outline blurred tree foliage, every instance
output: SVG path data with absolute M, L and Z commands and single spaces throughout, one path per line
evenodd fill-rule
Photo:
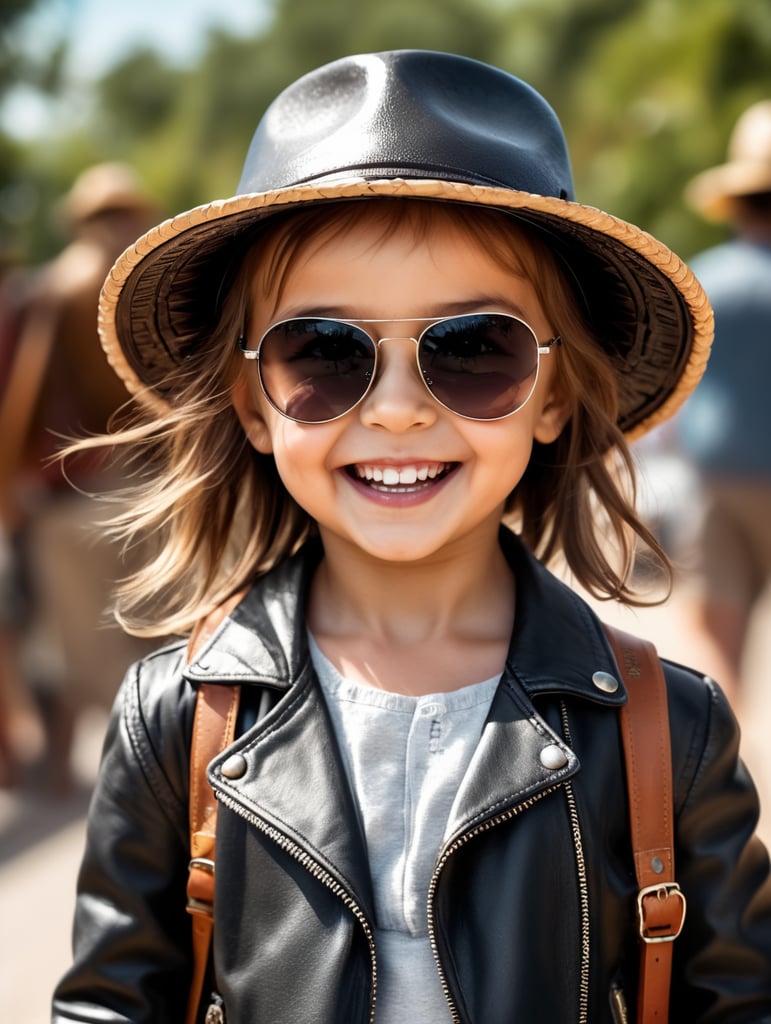
M 222 31 L 211 32 L 198 65 L 181 69 L 165 59 L 162 48 L 134 51 L 92 86 L 85 114 L 45 138 L 22 143 L 0 135 L 0 190 L 33 183 L 41 200 L 26 220 L 2 218 L 8 204 L 0 203 L 0 229 L 28 259 L 41 259 L 59 243 L 50 230 L 44 201 L 64 191 L 75 174 L 87 164 L 102 159 L 125 159 L 136 167 L 147 186 L 170 213 L 233 192 L 255 123 L 275 93 L 302 73 L 346 53 L 402 47 L 452 50 L 497 64 L 526 79 L 547 96 L 562 119 L 570 144 L 579 199 L 641 224 L 686 256 L 721 236 L 724 229 L 707 226 L 683 207 L 682 188 L 692 173 L 723 160 L 729 130 L 743 107 L 771 94 L 771 2 L 763 0 L 523 0 L 272 0 L 269 26 L 255 38 L 237 38 Z M 65 39 L 37 72 L 37 87 L 61 93 L 79 86 L 62 78 Z M 14 54 L 3 51 L 0 93 L 13 75 Z M 2 0 L 1 32 L 7 11 L 18 13 L 32 4 L 24 0 Z
M 41 158 L 32 147 L 23 144 L 0 127 L 0 264 L 7 259 L 35 256 L 39 248 L 46 249 L 58 243 L 52 236 L 50 211 L 59 187 L 44 173 L 39 173 L 35 166 Z M 0 105 L 12 89 L 24 87 L 43 97 L 53 97 L 59 91 L 67 48 L 66 40 L 60 40 L 44 56 L 35 52 L 22 52 L 16 45 L 15 30 L 22 19 L 33 12 L 42 0 L 0 0 Z M 40 144 L 40 154 L 44 152 L 45 142 Z
M 12 29 L 23 15 L 30 13 L 37 4 L 37 0 L 3 0 L 0 4 L 0 95 L 16 81 L 20 68 L 24 62 L 23 56 L 14 50 L 11 34 Z

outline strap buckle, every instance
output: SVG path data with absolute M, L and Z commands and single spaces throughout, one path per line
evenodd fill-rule
M 674 882 L 661 882 L 643 888 L 638 892 L 637 903 L 640 938 L 646 943 L 651 944 L 674 941 L 681 934 L 686 914 L 686 899 L 678 884 Z
M 187 910 L 191 913 L 198 913 L 211 916 L 213 912 L 215 863 L 211 859 L 200 857 L 190 859 L 187 889 Z

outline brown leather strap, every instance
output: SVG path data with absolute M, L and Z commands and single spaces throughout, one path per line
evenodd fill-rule
M 665 1024 L 668 1020 L 673 941 L 681 931 L 685 915 L 685 899 L 675 881 L 672 771 L 669 721 L 666 686 L 662 668 L 654 645 L 605 624 L 605 629 L 628 693 L 628 701 L 621 711 L 621 729 L 625 755 L 632 844 L 638 887 L 638 923 L 640 936 L 641 960 L 638 999 L 637 1024 Z
M 241 687 L 215 684 L 201 684 L 198 689 L 191 744 L 189 813 L 191 854 L 187 888 L 187 910 L 192 915 L 193 969 L 186 1019 L 187 1024 L 195 1024 L 208 963 L 213 925 L 217 801 L 207 779 L 208 764 L 234 739 Z M 187 651 L 188 663 L 211 636 L 222 621 L 242 598 L 244 592 L 240 592 L 197 623 L 189 641 Z
M 192 916 L 193 952 L 193 973 L 189 997 L 187 1023 L 194 1024 L 200 1002 L 208 961 L 213 925 L 214 886 L 217 803 L 206 776 L 207 764 L 233 740 L 241 687 L 203 684 L 198 689 L 191 753 L 190 780 L 190 860 L 187 889 L 187 910 Z

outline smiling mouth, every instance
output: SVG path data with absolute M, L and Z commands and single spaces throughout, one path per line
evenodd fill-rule
M 445 477 L 458 463 L 437 462 L 435 463 L 418 463 L 399 467 L 365 464 L 356 464 L 347 468 L 347 472 L 356 480 L 376 490 L 386 493 L 408 493 L 432 486 Z

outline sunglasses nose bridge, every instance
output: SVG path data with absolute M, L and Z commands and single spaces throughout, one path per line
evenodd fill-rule
M 419 363 L 419 350 L 420 338 L 410 335 L 388 335 L 378 338 L 370 336 L 375 348 L 376 362 L 367 390 L 367 395 L 372 396 L 382 395 L 382 386 L 388 389 L 389 385 L 384 384 L 384 378 L 396 374 L 396 380 L 401 382 L 396 385 L 396 391 L 403 400 L 406 393 L 403 375 L 407 371 L 421 386 L 421 390 L 434 400 Z M 411 342 L 414 347 L 414 362 L 410 371 L 408 367 L 408 362 L 397 357 L 395 361 L 386 356 L 384 360 L 385 349 L 380 350 L 384 342 Z M 394 387 L 393 383 L 389 386 Z M 396 355 L 395 351 L 392 356 Z
M 425 386 L 425 380 L 421 371 L 419 354 L 420 344 L 420 337 L 416 337 L 411 335 L 388 335 L 373 340 L 375 345 L 379 373 L 383 371 L 380 369 L 382 357 L 380 353 L 381 345 L 385 342 L 412 342 L 415 347 L 415 355 L 418 373 Z
M 397 335 L 393 336 L 386 336 L 376 339 L 374 339 L 376 348 L 379 349 L 382 344 L 387 341 L 411 341 L 417 346 L 419 342 L 419 339 L 413 336 L 407 335 Z
M 412 342 L 415 347 L 416 360 L 418 363 L 418 372 L 425 386 L 425 381 L 420 370 L 418 353 L 419 345 L 419 338 L 409 335 L 395 335 L 391 336 L 384 336 L 373 340 L 376 352 L 376 366 L 377 376 L 380 377 L 383 371 L 383 367 L 382 358 L 380 350 L 384 342 Z M 375 382 L 373 373 L 373 378 L 370 386 L 374 386 Z

